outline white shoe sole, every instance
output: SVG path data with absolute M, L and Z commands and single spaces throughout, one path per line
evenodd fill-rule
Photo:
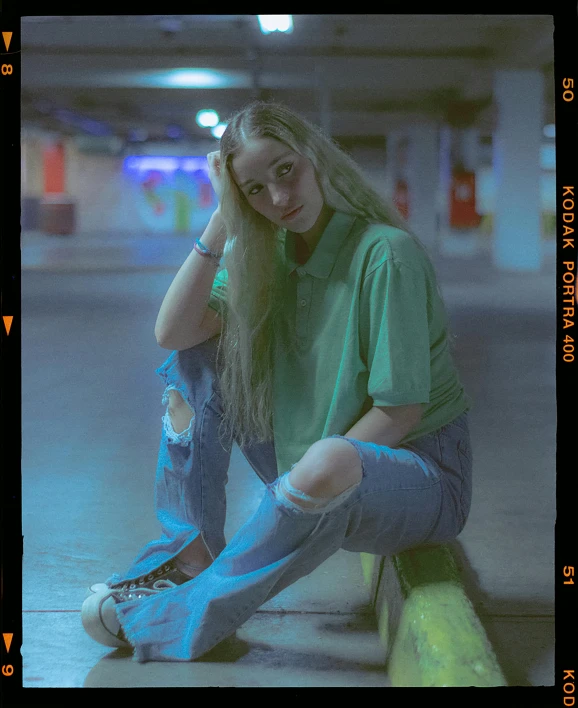
M 83 603 L 82 607 L 81 616 L 83 626 L 88 635 L 96 641 L 106 646 L 115 647 L 129 647 L 128 643 L 115 636 L 121 626 L 116 616 L 115 607 L 116 603 L 111 596 L 110 588 L 103 584 L 103 588 L 90 593 Z M 99 584 L 90 587 L 97 589 Z
M 88 588 L 86 592 L 85 599 L 89 597 L 95 593 L 99 593 L 105 591 L 110 587 L 103 583 L 95 583 Z

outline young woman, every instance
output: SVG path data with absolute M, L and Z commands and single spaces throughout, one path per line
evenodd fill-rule
M 156 324 L 157 342 L 173 352 L 157 372 L 167 384 L 163 400 L 167 404 L 156 477 L 156 512 L 164 533 L 141 551 L 127 573 L 92 587 L 82 609 L 83 626 L 94 639 L 108 646 L 133 646 L 136 661 L 187 661 L 196 659 L 236 630 L 265 602 L 318 566 L 339 549 L 389 555 L 417 546 L 447 542 L 462 532 L 470 510 L 472 458 L 467 412 L 471 406 L 453 362 L 446 310 L 427 251 L 393 207 L 374 190 L 355 163 L 316 127 L 278 103 L 255 102 L 234 115 L 221 139 L 220 152 L 208 155 L 211 179 L 220 204 L 166 293 Z M 266 486 L 260 506 L 227 544 L 224 535 L 226 481 L 233 439 Z

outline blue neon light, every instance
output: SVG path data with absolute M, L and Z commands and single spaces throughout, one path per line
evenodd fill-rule
M 146 156 L 139 155 L 126 157 L 123 163 L 123 170 L 127 173 L 142 173 L 154 170 L 168 174 L 172 174 L 178 170 L 191 173 L 201 170 L 208 175 L 208 165 L 206 157 L 202 157 Z

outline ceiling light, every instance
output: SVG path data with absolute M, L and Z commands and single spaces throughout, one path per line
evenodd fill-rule
M 214 127 L 218 125 L 219 121 L 219 117 L 216 111 L 209 109 L 203 109 L 198 112 L 196 116 L 196 120 L 197 124 L 201 127 Z
M 257 15 L 261 31 L 264 34 L 268 34 L 277 31 L 285 33 L 291 33 L 293 30 L 293 26 L 292 15 Z
M 187 88 L 221 89 L 236 88 L 251 88 L 252 80 L 249 72 L 238 70 L 220 70 L 189 68 L 177 68 L 168 70 L 122 71 L 99 74 L 92 74 L 89 85 L 107 87 L 122 87 Z
M 216 139 L 220 139 L 225 131 L 227 124 L 223 123 L 221 123 L 211 129 L 211 133 Z
M 174 69 L 167 73 L 164 79 L 165 85 L 170 87 L 187 88 L 226 88 L 235 85 L 235 79 L 231 80 L 227 75 L 228 72 L 217 71 L 202 69 Z

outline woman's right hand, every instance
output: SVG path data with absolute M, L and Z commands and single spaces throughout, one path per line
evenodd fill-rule
M 209 169 L 209 178 L 217 197 L 219 203 L 221 199 L 221 181 L 220 158 L 220 151 L 215 151 L 207 154 L 207 158 Z

